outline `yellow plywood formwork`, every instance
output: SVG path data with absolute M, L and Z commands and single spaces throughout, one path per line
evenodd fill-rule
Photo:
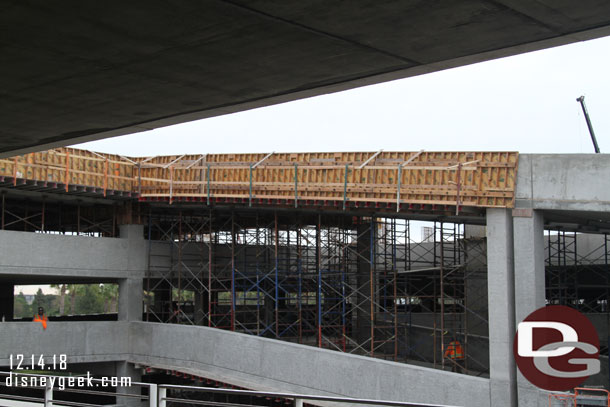
M 30 180 L 54 184 L 60 184 L 67 189 L 71 185 L 85 186 L 102 190 L 131 191 L 133 187 L 134 177 L 134 162 L 117 155 L 105 154 L 100 154 L 84 150 L 69 148 L 60 148 L 0 160 L 0 176 L 11 177 L 15 186 L 19 180 Z
M 134 192 L 142 198 L 174 200 L 188 198 L 234 198 L 252 200 L 329 201 L 382 203 L 399 205 L 406 204 L 434 204 L 479 207 L 513 207 L 518 152 L 353 152 L 185 155 L 130 158 L 73 149 L 56 149 L 0 161 L 0 176 L 47 181 Z

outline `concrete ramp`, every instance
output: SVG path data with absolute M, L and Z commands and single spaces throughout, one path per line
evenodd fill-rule
M 68 363 L 90 363 L 106 361 L 126 361 L 161 368 L 177 370 L 257 390 L 426 403 L 485 407 L 490 405 L 490 385 L 487 379 L 343 353 L 206 327 L 140 322 L 52 322 L 44 332 L 38 324 L 11 322 L 0 323 L 0 365 L 8 365 L 10 354 L 68 354 Z
M 375 399 L 469 406 L 489 406 L 489 380 L 448 372 L 343 353 L 243 334 L 203 327 L 136 322 L 130 324 L 131 347 L 133 362 L 177 370 L 260 390 L 276 391 Z

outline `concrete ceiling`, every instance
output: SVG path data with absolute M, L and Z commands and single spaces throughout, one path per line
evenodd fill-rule
M 398 0 L 390 1 L 368 0 L 215 0 L 181 1 L 177 0 L 101 1 L 64 0 L 58 2 L 23 0 L 0 0 L 0 118 L 0 157 L 130 133 L 419 74 L 610 34 L 610 2 L 603 0 Z

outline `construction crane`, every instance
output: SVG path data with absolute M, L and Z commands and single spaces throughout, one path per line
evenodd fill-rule
M 589 115 L 584 101 L 585 96 L 581 96 L 575 100 L 581 104 L 581 105 L 586 121 L 591 138 L 594 146 L 595 152 L 599 155 L 600 151 L 595 135 Z

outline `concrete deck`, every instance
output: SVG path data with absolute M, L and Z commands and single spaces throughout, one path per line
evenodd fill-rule
M 3 2 L 0 24 L 4 29 L 0 44 L 3 50 L 2 77 L 3 124 L 0 133 L 0 157 L 136 132 L 421 74 L 598 37 L 610 34 L 610 4 L 594 0 L 541 2 L 509 0 L 464 0 L 445 2 L 309 1 L 254 1 L 234 0 L 167 3 L 159 0 L 140 2 L 81 2 L 72 0 L 51 6 L 44 2 Z

